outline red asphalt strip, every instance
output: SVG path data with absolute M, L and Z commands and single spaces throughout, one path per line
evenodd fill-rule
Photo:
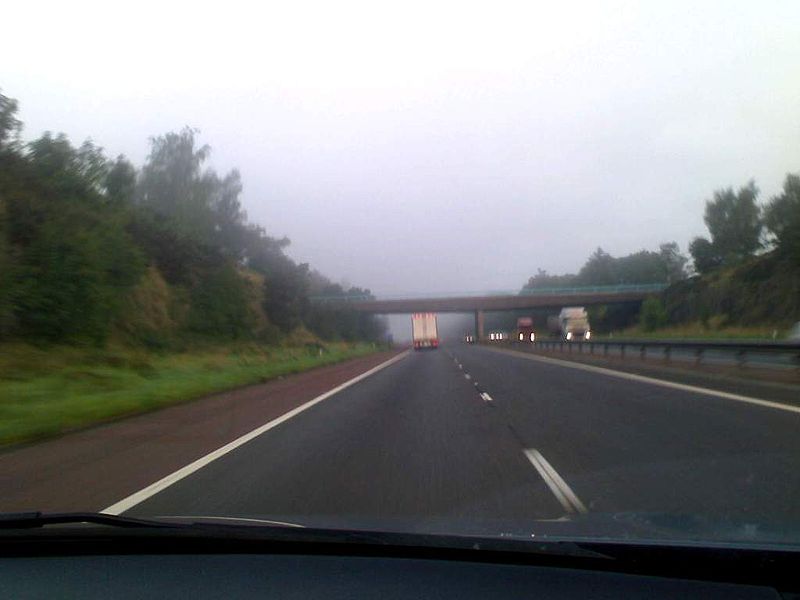
M 194 401 L 70 434 L 49 441 L 0 452 L 0 512 L 36 510 L 43 511 L 97 511 L 109 506 L 218 448 L 389 359 L 401 351 L 389 351 L 319 368 L 265 383 L 216 394 Z

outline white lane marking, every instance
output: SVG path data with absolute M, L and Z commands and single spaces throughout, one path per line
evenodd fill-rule
M 458 362 L 458 366 L 459 370 L 463 370 L 463 365 L 459 363 Z
M 471 376 L 470 375 L 465 373 L 464 375 L 465 379 L 470 380 L 471 378 Z
M 525 455 L 534 466 L 559 502 L 566 511 L 570 513 L 579 513 L 584 514 L 588 512 L 586 507 L 569 486 L 538 450 L 531 448 L 524 451 Z
M 177 482 L 255 438 L 328 398 L 408 356 L 411 350 L 407 350 L 402 353 L 345 382 L 271 421 L 249 432 L 144 488 L 106 508 L 100 511 L 107 514 L 119 515 Z
M 489 402 L 490 402 L 493 400 L 491 396 L 488 393 L 484 392 L 480 394 L 484 401 Z
M 794 413 L 800 414 L 800 407 L 712 389 L 669 381 L 575 362 L 533 355 L 528 353 L 502 349 L 490 348 L 489 351 L 505 353 L 522 358 L 605 375 L 659 386 L 741 402 Z

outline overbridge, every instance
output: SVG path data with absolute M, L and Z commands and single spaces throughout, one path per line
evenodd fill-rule
M 343 306 L 356 311 L 377 314 L 399 314 L 425 312 L 446 313 L 458 313 L 473 312 L 475 316 L 475 331 L 480 340 L 484 338 L 484 312 L 529 309 L 559 309 L 566 306 L 585 306 L 639 302 L 662 291 L 667 286 L 663 284 L 643 284 L 639 285 L 627 285 L 560 288 L 543 288 L 514 293 L 501 293 L 443 296 L 393 297 L 351 296 L 316 296 L 311 298 L 312 302 Z

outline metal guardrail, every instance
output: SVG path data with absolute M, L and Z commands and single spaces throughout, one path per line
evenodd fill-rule
M 356 295 L 350 296 L 343 295 L 339 296 L 309 296 L 309 301 L 315 303 L 341 303 L 376 300 L 376 298 L 365 295 Z
M 525 289 L 518 293 L 521 295 L 552 295 L 592 293 L 609 293 L 632 292 L 657 292 L 666 289 L 669 285 L 661 283 L 655 283 L 651 284 L 626 284 L 614 285 L 592 286 L 539 288 Z
M 617 356 L 624 358 L 634 353 L 643 360 L 654 356 L 648 354 L 648 350 L 659 350 L 662 359 L 668 362 L 672 359 L 673 351 L 689 352 L 693 357 L 694 363 L 698 365 L 707 357 L 707 353 L 713 351 L 734 359 L 739 366 L 743 366 L 756 357 L 786 357 L 800 369 L 800 342 L 751 342 L 729 341 L 673 340 L 651 340 L 621 339 L 615 340 L 571 341 L 557 340 L 537 340 L 533 343 L 527 343 L 511 340 L 510 345 L 521 347 L 565 351 L 569 353 L 608 356 L 610 347 L 618 349 Z
M 346 302 L 380 300 L 409 300 L 435 298 L 486 297 L 501 296 L 524 296 L 539 295 L 546 296 L 603 293 L 642 292 L 658 292 L 667 288 L 667 284 L 657 283 L 653 284 L 626 284 L 614 285 L 538 288 L 513 291 L 465 292 L 441 294 L 393 295 L 376 296 L 372 295 L 346 295 L 324 296 L 310 296 L 309 301 L 322 303 L 329 302 Z

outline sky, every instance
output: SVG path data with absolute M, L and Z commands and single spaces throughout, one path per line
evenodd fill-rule
M 575 272 L 598 245 L 616 257 L 676 240 L 684 251 L 692 238 L 705 233 L 702 208 L 715 189 L 757 181 L 764 201 L 779 191 L 785 173 L 800 170 L 800 2 L 447 2 L 186 2 L 28 2 L 3 8 L 5 25 L 0 40 L 0 89 L 19 102 L 27 140 L 47 130 L 65 132 L 76 144 L 90 137 L 111 155 L 124 154 L 140 166 L 147 156 L 149 137 L 191 125 L 212 148 L 211 165 L 221 174 L 238 167 L 244 183 L 242 202 L 251 220 L 292 241 L 288 254 L 338 281 L 369 288 L 379 295 L 430 294 L 519 289 L 539 267 L 553 273 Z

